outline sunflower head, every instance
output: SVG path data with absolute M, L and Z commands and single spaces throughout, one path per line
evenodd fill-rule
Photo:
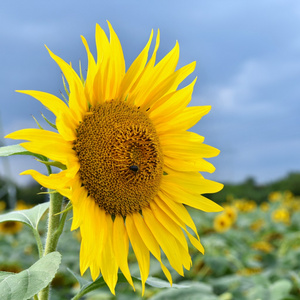
M 232 225 L 232 221 L 230 217 L 225 213 L 220 213 L 222 214 L 218 214 L 214 219 L 214 227 L 215 231 L 220 233 L 225 232 L 230 229 Z
M 0 223 L 0 234 L 8 235 L 13 234 L 15 234 L 19 232 L 23 228 L 23 224 L 21 222 L 15 221 L 8 221 Z
M 186 236 L 199 251 L 204 252 L 196 227 L 186 208 L 188 206 L 209 212 L 223 210 L 220 206 L 201 195 L 216 192 L 222 188 L 221 184 L 205 179 L 199 172 L 213 172 L 215 167 L 204 159 L 218 155 L 219 150 L 204 144 L 204 137 L 187 130 L 198 122 L 210 110 L 209 106 L 188 107 L 196 79 L 186 86 L 179 89 L 179 84 L 194 71 L 195 62 L 176 70 L 179 54 L 179 43 L 160 61 L 156 63 L 156 56 L 161 38 L 158 32 L 153 53 L 148 57 L 153 35 L 153 31 L 146 45 L 130 67 L 126 69 L 122 48 L 118 38 L 109 22 L 110 40 L 99 25 L 96 26 L 96 37 L 97 59 L 93 56 L 85 39 L 81 37 L 88 56 L 88 66 L 85 80 L 81 80 L 71 66 L 49 50 L 50 55 L 60 67 L 68 83 L 68 104 L 55 96 L 44 92 L 30 91 L 21 91 L 37 99 L 56 115 L 56 132 L 39 129 L 25 129 L 12 133 L 6 137 L 27 140 L 22 146 L 29 151 L 46 156 L 51 160 L 64 166 L 60 173 L 45 176 L 34 170 L 27 170 L 21 174 L 29 174 L 43 186 L 56 190 L 69 199 L 73 205 L 73 215 L 72 230 L 80 228 L 81 239 L 80 262 L 81 274 L 89 268 L 94 281 L 100 273 L 114 294 L 120 268 L 129 283 L 133 285 L 127 258 L 130 244 L 138 261 L 143 288 L 149 273 L 150 261 L 150 252 L 158 260 L 167 279 L 172 283 L 170 272 L 163 263 L 162 254 L 167 258 L 172 268 L 183 276 L 183 268 L 190 269 L 191 261 Z

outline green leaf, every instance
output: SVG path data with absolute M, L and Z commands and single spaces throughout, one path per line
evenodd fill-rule
M 29 151 L 28 151 L 24 148 L 18 144 L 17 145 L 13 145 L 9 146 L 0 147 L 0 157 L 5 157 L 13 155 L 29 155 L 34 156 L 40 159 L 41 160 L 45 160 L 45 157 L 42 155 L 36 154 Z
M 149 299 L 154 300 L 160 300 L 171 299 L 176 300 L 176 299 L 180 300 L 182 299 L 197 300 L 201 299 L 202 300 L 216 300 L 220 299 L 213 293 L 212 287 L 206 284 L 200 282 L 196 283 L 188 282 L 188 284 L 184 286 L 190 285 L 188 289 L 184 289 L 170 288 L 162 291 Z
M 13 299 L 24 300 L 31 298 L 50 283 L 54 277 L 57 271 L 61 261 L 61 254 L 57 252 L 53 252 L 43 257 L 34 264 L 29 268 L 17 274 L 12 275 L 8 275 L 0 284 L 0 300 L 11 300 Z
M 67 269 L 76 279 L 80 285 L 80 289 L 81 288 L 86 285 L 90 285 L 92 282 L 85 279 L 78 274 L 72 271 L 71 269 L 67 268 Z
M 0 284 L 1 282 L 2 281 L 7 277 L 11 275 L 15 275 L 15 273 L 11 272 L 0 271 Z
M 291 282 L 285 279 L 283 279 L 277 281 L 270 286 L 270 291 L 271 296 L 270 299 L 275 300 L 282 300 L 289 295 L 290 290 L 291 292 L 292 286 Z
M 147 281 L 146 279 L 146 284 L 147 284 L 153 287 L 162 288 L 169 288 L 171 287 L 170 283 L 164 280 L 158 278 L 152 277 L 148 277 Z M 181 288 L 189 288 L 190 286 L 191 285 L 186 285 L 172 284 L 172 287 Z M 137 278 L 135 278 L 139 280 L 141 279 Z
M 24 223 L 34 229 L 37 229 L 39 221 L 43 215 L 49 207 L 49 202 L 41 204 L 40 204 L 30 209 L 24 210 L 14 211 L 1 215 L 0 216 L 0 224 L 1 222 L 10 221 L 18 221 Z
M 91 281 L 87 281 L 80 276 L 69 269 L 67 270 L 76 278 L 80 285 L 80 290 L 78 294 L 73 298 L 72 297 L 73 300 L 78 299 L 84 295 L 96 289 L 97 289 L 107 285 L 106 284 L 102 276 L 97 279 L 97 280 L 93 282 Z M 170 286 L 169 282 L 157 278 L 151 277 L 149 277 L 145 283 L 153 287 L 160 288 L 170 288 Z M 127 282 L 126 278 L 125 277 L 122 273 L 118 273 L 118 283 L 123 282 Z M 190 287 L 189 285 L 185 285 L 173 284 L 172 287 L 182 288 L 181 289 Z M 140 278 L 132 276 L 133 281 L 141 281 Z

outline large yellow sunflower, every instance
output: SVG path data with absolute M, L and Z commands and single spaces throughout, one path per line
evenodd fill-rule
M 173 269 L 183 276 L 183 268 L 188 270 L 192 264 L 185 235 L 200 252 L 204 252 L 195 225 L 188 212 L 185 205 L 209 212 L 215 212 L 223 209 L 200 194 L 218 192 L 223 185 L 204 178 L 198 171 L 213 172 L 214 166 L 203 159 L 218 155 L 219 151 L 213 147 L 203 144 L 204 137 L 187 130 L 197 123 L 210 110 L 210 106 L 188 107 L 196 79 L 188 86 L 178 89 L 178 85 L 195 70 L 195 62 L 176 70 L 176 66 L 179 58 L 179 47 L 178 43 L 162 60 L 155 64 L 160 37 L 158 32 L 152 56 L 148 59 L 148 54 L 153 35 L 153 31 L 146 46 L 126 71 L 122 48 L 119 39 L 109 23 L 110 41 L 100 26 L 96 26 L 97 61 L 93 56 L 84 37 L 82 39 L 88 58 L 88 67 L 86 79 L 82 80 L 69 64 L 48 50 L 51 56 L 60 67 L 69 85 L 69 94 L 68 105 L 54 95 L 37 91 L 20 91 L 35 98 L 56 115 L 57 132 L 38 129 L 25 129 L 9 134 L 7 138 L 29 140 L 21 145 L 29 151 L 43 155 L 66 166 L 60 173 L 46 176 L 34 170 L 27 170 L 21 174 L 29 174 L 43 186 L 57 191 L 70 199 L 73 206 L 72 230 L 79 227 L 82 237 L 80 255 L 80 268 L 82 275 L 89 267 L 94 281 L 100 273 L 114 294 L 119 268 L 131 285 L 133 284 L 127 260 L 130 243 L 138 261 L 143 288 L 149 272 L 150 260 L 150 252 L 158 260 L 167 279 L 172 283 L 170 272 L 162 262 L 162 251 Z

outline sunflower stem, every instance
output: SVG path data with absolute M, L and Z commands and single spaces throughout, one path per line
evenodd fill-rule
M 63 215 L 62 218 L 59 213 L 60 213 L 62 208 L 63 196 L 58 193 L 52 193 L 49 189 L 50 195 L 50 202 L 48 222 L 48 230 L 46 239 L 46 243 L 44 252 L 44 256 L 56 250 L 59 238 L 62 232 L 62 229 L 59 229 L 61 225 L 61 219 L 63 219 Z M 39 294 L 39 299 L 42 300 L 48 300 L 49 298 L 50 285 L 47 286 L 47 287 L 42 290 Z M 66 217 L 65 215 L 64 219 L 64 221 Z
M 43 254 L 43 247 L 42 242 L 38 231 L 35 227 L 35 229 L 32 229 L 34 237 L 35 237 L 37 245 L 39 256 L 39 258 L 42 258 Z

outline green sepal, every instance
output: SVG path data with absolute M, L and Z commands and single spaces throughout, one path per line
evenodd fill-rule
M 85 81 L 83 76 L 82 73 L 81 61 L 79 59 L 79 66 L 80 78 L 83 85 L 85 85 Z
M 164 171 L 163 170 L 163 175 L 168 175 L 168 173 Z
M 55 215 L 59 215 L 66 212 L 70 211 L 73 207 L 71 203 L 69 207 L 68 204 L 65 209 L 60 212 L 55 214 Z
M 69 97 L 70 92 L 69 91 L 66 85 L 66 84 L 63 74 L 62 75 L 62 79 L 65 91 L 68 97 Z
M 43 113 L 41 113 L 42 116 L 45 121 L 53 128 L 57 130 L 57 129 L 56 125 L 51 122 L 45 117 Z
M 57 161 L 46 161 L 37 159 L 38 162 L 42 163 L 47 166 L 51 166 L 56 167 L 62 170 L 66 170 L 67 169 L 66 165 L 63 164 Z
M 0 147 L 0 157 L 4 157 L 14 155 L 30 155 L 35 157 L 42 161 L 47 161 L 48 159 L 44 156 L 39 154 L 33 153 L 27 150 L 20 145 L 18 143 L 17 145 L 13 145 L 9 146 Z
M 32 115 L 32 116 L 39 128 L 43 130 L 42 126 L 40 125 L 36 118 Z
M 68 103 L 68 101 L 62 92 L 61 90 L 60 93 L 64 100 L 67 105 Z

